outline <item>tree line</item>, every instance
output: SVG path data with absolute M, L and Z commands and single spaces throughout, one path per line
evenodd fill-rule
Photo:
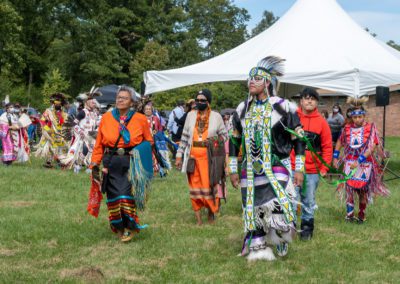
M 143 72 L 147 70 L 158 70 L 176 68 L 199 62 L 226 52 L 266 29 L 278 19 L 271 12 L 265 11 L 262 21 L 249 33 L 246 24 L 250 18 L 248 11 L 238 7 L 230 0 L 74 0 L 2 0 L 0 6 L 0 97 L 2 101 L 7 94 L 14 101 L 40 108 L 45 107 L 48 96 L 55 91 L 64 92 L 72 98 L 76 97 L 79 93 L 89 90 L 92 85 L 100 86 L 108 84 L 128 84 L 139 90 Z M 246 93 L 245 83 L 214 83 L 206 85 L 216 94 L 214 104 L 221 108 L 230 107 L 238 103 Z M 191 98 L 201 86 L 190 86 L 155 95 L 154 99 L 159 108 L 164 109 L 172 108 L 178 98 Z M 391 46 L 399 48 L 394 41 L 390 41 Z

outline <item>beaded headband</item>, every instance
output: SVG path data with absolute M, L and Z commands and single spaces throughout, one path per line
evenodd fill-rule
M 350 115 L 353 116 L 360 115 L 364 115 L 367 113 L 363 110 L 355 110 L 351 112 Z

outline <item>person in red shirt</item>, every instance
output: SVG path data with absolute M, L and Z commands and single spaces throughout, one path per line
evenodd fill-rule
M 318 111 L 319 94 L 315 89 L 306 87 L 300 94 L 300 107 L 296 110 L 304 130 L 304 134 L 310 141 L 313 148 L 324 160 L 327 164 L 331 164 L 333 149 L 331 131 L 329 125 L 322 115 Z M 301 219 L 301 227 L 300 238 L 303 240 L 309 240 L 312 238 L 314 229 L 314 213 L 316 206 L 315 196 L 319 181 L 319 174 L 324 177 L 328 171 L 328 169 L 307 146 L 305 158 L 305 178 L 302 186 L 298 186 L 298 200 L 302 206 Z M 292 169 L 295 170 L 295 159 L 293 151 L 291 156 L 292 164 Z

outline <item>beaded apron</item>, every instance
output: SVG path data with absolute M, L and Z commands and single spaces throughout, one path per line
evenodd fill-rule
M 278 181 L 272 170 L 271 137 L 271 124 L 272 106 L 268 99 L 267 102 L 262 104 L 253 104 L 251 110 L 246 113 L 244 133 L 246 154 L 247 187 L 246 204 L 243 209 L 245 228 L 246 231 L 252 231 L 256 230 L 256 221 L 254 201 L 255 192 L 254 181 L 254 173 L 259 174 L 265 174 L 269 180 L 272 187 L 282 209 L 287 223 L 294 221 L 294 215 L 290 200 L 285 190 Z

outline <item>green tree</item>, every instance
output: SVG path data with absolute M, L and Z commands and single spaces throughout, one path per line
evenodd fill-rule
M 212 102 L 211 106 L 213 110 L 219 111 L 226 108 L 236 108 L 240 102 L 244 100 L 247 96 L 248 92 L 246 83 L 242 82 L 216 82 L 218 83 L 199 84 L 171 90 L 167 92 L 156 93 L 152 96 L 156 108 L 160 110 L 171 110 L 176 106 L 176 102 L 180 99 L 184 99 L 186 101 L 195 98 L 198 91 L 204 88 L 208 88 L 212 93 Z
M 6 84 L 1 84 L 1 89 L 17 88 L 21 94 L 25 90 L 29 95 L 35 88 L 35 94 L 26 96 L 28 101 L 36 101 L 36 89 L 42 89 L 44 83 L 56 68 L 70 84 L 66 92 L 76 94 L 94 84 L 99 85 L 111 83 L 121 84 L 134 82 L 136 88 L 142 79 L 142 71 L 153 69 L 167 69 L 185 66 L 220 54 L 242 43 L 247 37 L 245 22 L 249 19 L 247 11 L 236 7 L 231 0 L 217 0 L 213 1 L 199 0 L 88 0 L 75 1 L 55 0 L 2 0 L 1 5 L 1 30 L 0 49 L 5 46 L 4 42 L 14 42 L 12 52 L 0 59 L 0 69 L 5 71 L 3 61 L 11 62 L 15 72 L 20 68 L 19 76 L 23 82 L 22 86 Z M 6 78 L 4 72 L 0 72 L 0 79 Z M 23 59 L 17 63 L 18 55 Z M 10 12 L 3 11 L 6 6 Z M 185 95 L 183 91 L 175 94 Z
M 130 74 L 132 79 L 133 85 L 137 88 L 139 87 L 141 82 L 143 79 L 143 72 L 149 70 L 160 70 L 164 69 L 168 66 L 169 60 L 169 53 L 167 48 L 154 41 L 151 41 L 146 43 L 142 51 L 138 52 L 133 60 L 130 65 Z
M 228 0 L 217 0 L 213 1 L 203 0 L 193 0 L 189 1 L 185 1 L 185 7 L 189 17 L 186 26 L 191 37 L 195 39 L 202 48 L 204 59 L 210 58 L 220 54 L 233 48 L 244 42 L 247 36 L 246 26 L 245 22 L 249 20 L 249 16 L 247 10 L 238 8 Z
M 274 24 L 280 18 L 274 16 L 273 12 L 268 11 L 264 11 L 262 19 L 256 26 L 256 27 L 252 29 L 251 36 L 253 37 L 264 31 Z
M 47 70 L 47 52 L 53 40 L 58 36 L 59 24 L 58 15 L 65 7 L 62 0 L 10 0 L 16 10 L 22 19 L 22 30 L 21 39 L 25 47 L 23 56 L 25 64 L 24 75 L 24 82 L 29 85 L 28 92 L 29 94 L 32 83 L 41 84 L 43 83 L 42 76 Z
M 2 79 L 14 81 L 20 76 L 25 65 L 22 57 L 24 46 L 21 41 L 21 18 L 11 4 L 7 1 L 0 2 L 0 55 L 0 75 L 2 75 Z
M 395 42 L 392 40 L 391 40 L 387 42 L 388 45 L 397 50 L 400 51 L 400 45 L 399 45 Z
M 112 81 L 117 82 L 122 79 L 126 80 L 128 78 L 127 74 L 123 72 L 123 65 L 129 62 L 129 55 L 120 45 L 117 39 L 96 21 L 89 21 L 84 23 L 78 22 L 71 30 L 71 35 L 69 49 L 70 54 L 68 62 L 69 64 L 68 73 L 74 85 L 72 85 L 74 92 L 78 92 L 82 87 L 87 88 L 94 84 L 99 85 Z
M 50 96 L 55 93 L 58 92 L 62 92 L 64 93 L 68 91 L 70 84 L 71 83 L 66 80 L 65 80 L 61 73 L 58 69 L 54 69 L 50 72 L 46 73 L 46 79 L 42 89 L 43 105 L 45 106 L 49 104 Z

